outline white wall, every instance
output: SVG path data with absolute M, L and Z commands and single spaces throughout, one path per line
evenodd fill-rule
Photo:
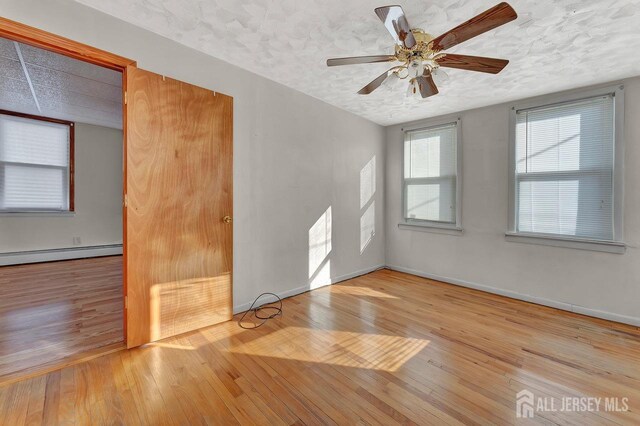
M 383 178 L 385 133 L 382 127 L 298 92 L 71 1 L 0 0 L 0 15 L 136 60 L 139 67 L 233 96 L 234 103 L 234 307 L 247 306 L 260 292 L 269 291 L 287 294 L 309 287 L 309 230 L 328 207 L 332 208 L 332 250 L 323 264 L 330 260 L 330 274 L 333 280 L 384 265 L 383 194 Z M 375 155 L 377 159 L 377 190 L 374 196 L 377 227 L 375 236 L 364 252 L 360 253 L 360 171 Z
M 462 215 L 463 235 L 455 235 L 399 229 L 397 225 L 401 221 L 402 125 L 387 127 L 386 190 L 386 264 L 395 268 L 460 284 L 545 303 L 562 308 L 640 324 L 640 144 L 640 120 L 640 78 L 625 80 L 625 177 L 624 226 L 625 240 L 628 246 L 625 254 L 614 254 L 504 241 L 508 217 L 508 142 L 509 105 L 505 104 L 467 111 L 458 114 L 462 121 L 463 164 Z
M 75 215 L 0 215 L 0 253 L 10 253 L 54 249 L 88 247 L 118 244 L 122 244 L 122 131 L 99 126 L 76 123 L 75 132 Z M 74 244 L 73 237 L 80 237 L 81 244 Z

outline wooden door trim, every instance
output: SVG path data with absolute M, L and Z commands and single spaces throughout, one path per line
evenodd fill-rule
M 130 59 L 107 52 L 36 28 L 1 17 L 0 18 L 0 36 L 15 41 L 27 44 L 90 63 L 123 72 L 130 65 L 136 66 L 136 62 Z
M 51 33 L 31 26 L 7 19 L 0 16 L 0 37 L 26 44 L 79 60 L 121 72 L 122 76 L 122 103 L 123 133 L 123 200 L 126 200 L 126 177 L 127 168 L 126 159 L 127 145 L 126 96 L 127 66 L 136 67 L 136 61 L 60 36 Z M 127 258 L 126 248 L 127 236 L 126 207 L 123 202 L 122 232 L 123 238 L 123 325 L 124 341 L 126 345 L 127 335 L 127 306 L 126 302 L 127 288 Z

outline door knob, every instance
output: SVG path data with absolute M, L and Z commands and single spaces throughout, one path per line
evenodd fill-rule
M 225 215 L 227 216 L 224 216 L 222 220 L 223 220 L 224 223 L 231 223 L 232 221 L 232 220 L 231 216 Z

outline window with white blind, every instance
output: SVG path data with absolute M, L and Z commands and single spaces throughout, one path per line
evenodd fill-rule
M 460 136 L 459 121 L 455 121 L 419 129 L 405 131 L 404 146 L 404 170 L 403 174 L 404 222 L 408 224 L 446 228 L 460 228 L 460 213 L 459 209 L 460 191 L 460 166 L 459 162 L 460 152 Z
M 72 140 L 73 124 L 57 120 L 33 118 L 0 111 L 0 212 L 67 212 L 73 210 L 72 171 L 73 145 Z
M 615 242 L 621 240 L 620 225 L 620 185 L 621 173 L 617 169 L 620 165 L 621 148 L 616 121 L 617 108 L 616 99 L 616 89 L 609 92 L 551 104 L 514 109 L 512 119 L 513 150 L 512 167 L 512 233 L 525 235 L 599 242 Z

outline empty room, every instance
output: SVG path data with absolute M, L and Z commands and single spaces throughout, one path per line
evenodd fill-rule
M 52 425 L 449 424 L 640 424 L 640 125 L 640 60 L 640 3 L 636 0 L 586 1 L 416 1 L 388 4 L 367 1 L 85 0 L 0 0 L 0 425 Z

